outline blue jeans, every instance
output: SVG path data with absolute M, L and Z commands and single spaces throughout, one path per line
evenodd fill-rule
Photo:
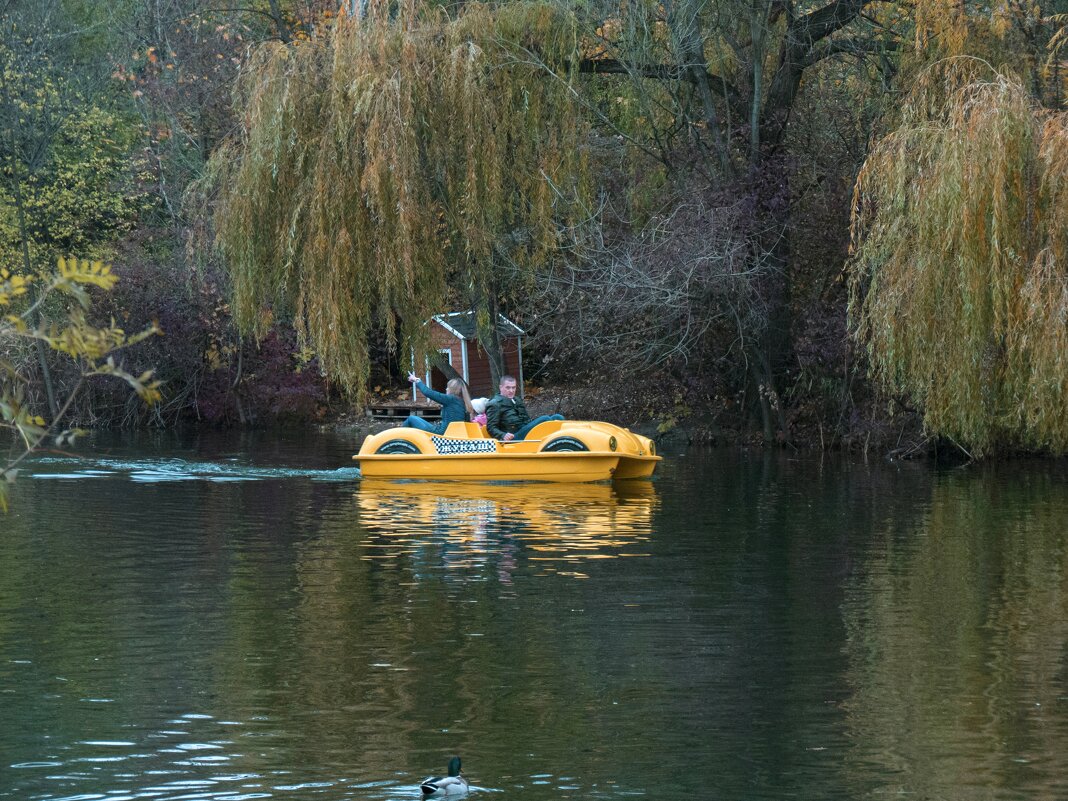
M 516 441 L 524 439 L 534 427 L 543 422 L 550 421 L 561 421 L 565 419 L 561 414 L 554 414 L 552 415 L 543 415 L 533 419 L 518 430 L 514 435 L 514 440 Z
M 444 426 L 436 426 L 427 421 L 423 418 L 415 415 L 410 415 L 401 426 L 414 428 L 436 434 L 440 434 L 444 433 Z

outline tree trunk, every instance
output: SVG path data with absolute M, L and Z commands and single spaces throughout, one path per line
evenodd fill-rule
M 498 326 L 498 321 L 500 316 L 498 299 L 495 289 L 491 289 L 484 295 L 476 299 L 472 310 L 475 315 L 476 321 L 488 318 L 488 324 L 478 323 L 476 327 L 478 341 L 480 346 L 486 354 L 489 364 L 493 386 L 498 386 L 501 378 L 507 371 Z
M 759 160 L 761 149 L 761 124 L 763 105 L 765 40 L 768 23 L 767 14 L 768 10 L 762 3 L 750 9 L 750 26 L 752 46 L 752 96 L 750 104 L 750 162 L 755 163 Z
M 366 14 L 369 0 L 345 0 L 343 6 L 347 14 L 351 17 L 359 19 L 363 19 Z
M 789 203 L 789 178 L 786 165 L 779 159 L 767 159 L 755 167 L 756 221 L 757 231 L 754 258 L 763 261 L 758 291 L 766 309 L 763 330 L 751 353 L 750 370 L 755 370 L 755 380 L 765 388 L 761 394 L 762 411 L 766 418 L 773 419 L 778 430 L 778 439 L 783 440 L 787 437 L 786 421 L 781 402 L 781 390 L 793 353 L 792 326 L 792 284 L 790 272 Z M 770 434 L 765 423 L 765 438 Z M 769 402 L 768 409 L 762 405 Z
M 778 427 L 780 438 L 787 435 L 780 389 L 792 356 L 792 284 L 790 272 L 790 206 L 789 165 L 782 156 L 783 139 L 804 71 L 821 57 L 817 44 L 853 21 L 867 4 L 867 0 L 838 0 L 796 18 L 788 6 L 787 34 L 783 38 L 777 66 L 766 93 L 762 92 L 763 72 L 758 62 L 763 56 L 762 38 L 759 46 L 754 32 L 753 78 L 754 82 L 750 136 L 750 168 L 756 196 L 757 257 L 767 264 L 760 292 L 766 307 L 766 323 L 757 349 L 750 361 L 750 370 L 756 370 L 756 381 L 765 388 L 761 398 L 761 411 L 765 420 L 772 419 Z M 754 25 L 767 24 L 767 17 L 753 14 Z M 765 437 L 770 431 L 765 421 Z
M 288 43 L 292 42 L 293 38 L 292 32 L 288 24 L 280 7 L 278 0 L 269 0 L 270 16 L 275 25 L 279 40 L 284 43 Z
M 20 236 L 24 274 L 28 277 L 33 275 L 32 264 L 28 244 L 28 232 L 23 199 L 13 132 L 11 136 L 12 171 L 13 185 Z M 40 338 L 36 338 L 35 343 L 42 379 L 46 392 L 51 420 L 58 420 L 60 410 L 47 358 L 47 349 L 45 344 Z M 41 326 L 41 317 L 37 302 L 38 296 L 35 284 L 31 295 L 34 308 L 32 322 L 36 329 Z
M 704 45 L 697 23 L 697 14 L 691 19 L 679 19 L 682 13 L 678 8 L 678 4 L 672 0 L 666 0 L 664 6 L 667 14 L 668 26 L 681 62 L 680 66 L 682 71 L 689 74 L 700 95 L 704 119 L 725 177 L 729 178 L 733 177 L 733 166 L 718 115 L 715 97 L 711 87 L 704 52 Z

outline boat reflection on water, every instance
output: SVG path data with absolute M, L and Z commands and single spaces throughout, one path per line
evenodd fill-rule
M 363 479 L 357 497 L 362 527 L 367 533 L 367 558 L 396 559 L 405 553 L 425 555 L 428 546 L 440 546 L 446 562 L 452 567 L 483 565 L 496 561 L 502 580 L 514 572 L 516 559 L 525 560 L 533 572 L 586 576 L 579 568 L 589 560 L 645 555 L 644 544 L 650 535 L 653 514 L 659 503 L 654 484 L 645 480 L 612 484 L 491 483 L 399 481 Z

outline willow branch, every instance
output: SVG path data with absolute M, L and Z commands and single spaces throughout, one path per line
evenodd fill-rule
M 579 73 L 600 74 L 613 74 L 637 76 L 660 80 L 683 81 L 697 85 L 698 79 L 697 74 L 701 71 L 685 65 L 658 64 L 631 62 L 609 58 L 583 59 L 578 64 Z M 736 88 L 722 77 L 706 70 L 702 72 L 707 78 L 710 87 L 716 87 L 716 93 L 729 103 L 744 106 L 744 101 Z

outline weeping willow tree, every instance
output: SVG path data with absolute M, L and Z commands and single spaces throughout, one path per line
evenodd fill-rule
M 901 126 L 875 146 L 859 175 L 854 196 L 850 310 L 857 338 L 867 344 L 871 373 L 884 388 L 920 403 L 928 430 L 982 453 L 1002 447 L 1028 447 L 1063 453 L 1068 450 L 1068 114 L 1047 113 L 1034 105 L 1033 96 L 1018 79 L 986 69 L 986 79 L 975 79 L 975 59 L 931 71 L 919 82 L 903 109 Z M 961 73 L 969 73 L 973 79 L 960 84 Z
M 369 368 L 367 343 L 374 330 L 383 330 L 392 348 L 411 342 L 425 348 L 423 321 L 453 300 L 476 310 L 480 328 L 492 350 L 497 303 L 520 295 L 531 270 L 558 251 L 588 192 L 584 129 L 573 86 L 578 40 L 572 17 L 546 4 L 466 5 L 452 18 L 441 8 L 412 4 L 371 4 L 360 19 L 342 17 L 322 39 L 295 45 L 267 44 L 246 65 L 235 96 L 242 127 L 212 158 L 207 182 L 219 190 L 215 212 L 216 240 L 233 276 L 233 311 L 240 327 L 259 335 L 278 317 L 292 317 L 302 340 L 318 354 L 325 369 L 349 391 L 363 392 Z

